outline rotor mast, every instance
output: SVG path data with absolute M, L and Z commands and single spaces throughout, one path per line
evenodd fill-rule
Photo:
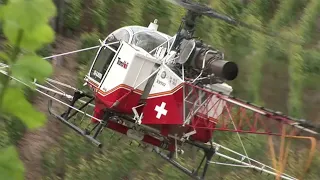
M 172 48 L 173 49 L 178 49 L 180 42 L 184 39 L 192 39 L 193 36 L 195 31 L 196 21 L 197 17 L 199 17 L 202 15 L 198 13 L 191 10 L 188 10 L 181 23 L 179 29 L 177 33 L 177 36 Z

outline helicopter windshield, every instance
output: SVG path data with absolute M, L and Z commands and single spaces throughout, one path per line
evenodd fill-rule
M 128 43 L 130 39 L 130 35 L 128 31 L 125 29 L 119 29 L 114 32 L 110 34 L 112 35 L 118 40 L 122 40 Z
M 134 35 L 133 38 L 132 44 L 136 45 L 136 46 L 140 47 L 148 52 L 149 52 L 161 45 L 161 44 L 165 43 L 165 44 L 162 46 L 166 48 L 167 48 L 167 42 L 166 44 L 165 42 L 168 40 L 160 36 L 153 32 L 141 32 Z
M 131 29 L 134 33 L 131 44 L 133 44 L 139 47 L 140 47 L 148 52 L 149 52 L 161 45 L 165 48 L 168 48 L 168 43 L 164 43 L 169 40 L 169 38 L 157 31 L 149 30 L 148 28 L 137 26 L 132 26 Z

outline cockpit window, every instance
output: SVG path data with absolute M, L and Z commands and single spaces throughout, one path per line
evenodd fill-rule
M 162 45 L 163 48 L 167 48 L 168 49 L 172 43 L 172 40 L 168 42 L 167 41 L 173 37 L 170 37 L 170 36 L 160 32 L 148 29 L 148 28 L 140 26 L 127 26 L 127 27 L 119 29 L 113 32 L 108 38 L 112 39 L 112 36 L 118 40 L 122 40 L 130 44 L 136 45 L 137 46 L 143 49 L 148 52 L 149 52 Z M 153 54 L 157 51 L 154 51 L 154 52 L 150 54 Z M 130 30 L 132 34 L 129 33 Z
M 156 48 L 162 44 L 165 43 L 163 46 L 164 48 L 168 48 L 167 42 L 166 44 L 167 39 L 163 37 L 156 32 L 150 31 L 141 31 L 133 35 L 132 44 L 133 44 L 139 47 L 140 47 L 148 52 L 149 52 Z
M 120 29 L 116 31 L 111 34 L 112 35 L 118 40 L 122 40 L 128 43 L 130 39 L 130 35 L 128 31 L 125 29 Z
M 138 26 L 130 26 L 130 28 L 134 34 L 139 32 L 141 31 L 145 31 L 148 29 L 146 27 Z
M 108 68 L 108 67 L 110 64 L 115 55 L 115 52 L 114 52 L 110 49 L 106 47 L 102 47 L 100 50 L 98 55 L 94 63 L 90 72 L 90 77 L 94 79 L 96 81 L 100 83 Z

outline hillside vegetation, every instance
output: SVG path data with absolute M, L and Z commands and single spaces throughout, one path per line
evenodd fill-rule
M 201 0 L 218 11 L 250 24 L 257 26 L 300 43 L 290 43 L 278 37 L 273 38 L 254 31 L 229 25 L 219 20 L 202 17 L 197 24 L 196 35 L 205 42 L 224 52 L 227 60 L 237 62 L 240 70 L 238 78 L 229 84 L 233 86 L 235 96 L 298 118 L 303 118 L 319 124 L 320 120 L 320 47 L 320 0 L 262 0 L 258 1 L 242 0 L 227 1 L 223 0 Z M 90 47 L 99 44 L 98 38 L 103 39 L 111 32 L 123 26 L 132 25 L 148 26 L 154 19 L 158 19 L 159 31 L 173 35 L 178 29 L 185 10 L 166 1 L 158 0 L 76 0 L 67 1 L 56 0 L 56 9 L 50 0 L 20 0 L 12 1 L 0 1 L 0 3 L 9 5 L 0 7 L 1 27 L 1 35 L 5 41 L 1 41 L 1 61 L 13 64 L 21 62 L 22 66 L 11 73 L 24 77 L 42 79 L 51 75 L 52 67 L 45 61 L 38 58 L 52 53 L 53 46 L 59 46 L 59 43 L 53 43 L 53 30 L 59 35 L 82 41 L 78 48 Z M 103 134 L 104 149 L 98 149 L 77 134 L 65 127 L 58 133 L 62 136 L 59 141 L 42 152 L 41 170 L 42 179 L 75 179 L 79 180 L 96 179 L 146 179 L 150 180 L 173 179 L 188 179 L 188 177 L 153 153 L 139 147 L 126 138 L 108 131 Z M 33 109 L 31 104 L 34 94 L 13 84 L 8 83 L 8 79 L 1 77 L 0 106 L 1 113 L 0 130 L 0 179 L 23 179 L 24 169 L 16 151 L 16 145 L 25 132 L 44 125 L 45 117 Z M 303 172 L 308 155 L 310 145 L 308 141 L 293 140 L 286 168 L 286 173 L 309 180 L 320 180 L 320 152 L 319 145 L 308 172 Z M 207 179 L 237 180 L 242 179 L 273 179 L 275 178 L 248 169 L 229 167 L 212 164 L 207 175 Z M 249 156 L 268 164 L 272 164 L 269 151 L 268 138 L 261 135 L 241 135 Z M 96 52 L 92 51 L 78 54 L 76 60 L 78 64 L 78 87 L 81 89 L 83 76 L 87 71 Z M 237 134 L 229 133 L 215 132 L 214 140 L 232 149 L 243 153 Z M 193 166 L 193 153 L 189 152 L 182 160 L 187 167 Z M 30 61 L 16 61 L 16 56 L 21 55 L 21 49 L 26 49 L 32 54 L 24 58 Z M 56 17 L 53 22 L 51 29 L 48 25 L 51 17 Z M 37 63 L 37 67 L 29 65 Z M 25 12 L 26 7 L 31 8 Z M 15 101 L 23 103 L 10 103 Z M 24 32 L 20 38 L 20 32 Z M 18 23 L 19 27 L 13 26 Z

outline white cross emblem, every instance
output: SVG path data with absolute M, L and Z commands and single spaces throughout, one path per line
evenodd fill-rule
M 162 102 L 161 106 L 156 105 L 155 109 L 153 110 L 157 111 L 157 113 L 156 118 L 159 119 L 161 118 L 161 115 L 166 115 L 168 111 L 165 109 L 166 103 L 164 102 Z

